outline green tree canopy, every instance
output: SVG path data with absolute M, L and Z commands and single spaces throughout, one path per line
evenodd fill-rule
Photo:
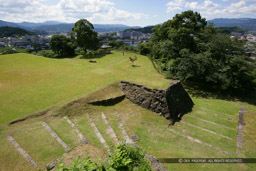
M 252 65 L 249 60 L 249 58 L 245 55 L 243 47 L 243 42 L 237 40 L 233 40 L 228 37 L 229 36 L 217 34 L 217 32 L 213 25 L 208 25 L 205 19 L 201 17 L 199 13 L 191 11 L 186 11 L 181 14 L 177 14 L 173 19 L 166 22 L 153 28 L 154 33 L 151 42 L 152 45 L 151 52 L 152 59 L 158 64 L 161 69 L 168 72 L 172 78 L 207 83 L 218 89 L 227 90 L 245 90 L 252 87 Z
M 69 38 L 63 35 L 56 35 L 52 36 L 49 43 L 50 43 L 50 49 L 51 49 L 57 54 L 61 56 L 73 55 L 74 53 L 74 48 L 73 44 Z
M 74 27 L 72 28 L 71 39 L 75 42 L 77 46 L 81 47 L 86 53 L 87 49 L 92 50 L 96 50 L 99 46 L 99 41 L 97 37 L 97 32 L 95 32 L 93 31 L 94 27 L 93 26 L 88 20 L 84 19 L 80 19 L 80 20 L 76 22 Z

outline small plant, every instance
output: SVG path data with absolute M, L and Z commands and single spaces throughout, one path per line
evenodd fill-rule
M 138 148 L 131 145 L 127 145 L 124 143 L 120 143 L 116 148 L 116 149 L 108 159 L 106 162 L 101 163 L 101 160 L 96 161 L 96 162 L 91 160 L 91 157 L 83 158 L 79 157 L 72 162 L 71 166 L 65 166 L 63 162 L 61 162 L 57 168 L 57 171 L 75 171 L 73 170 L 82 171 L 152 171 L 152 169 L 149 163 L 145 158 L 144 160 L 145 152 Z
M 93 51 L 88 51 L 86 54 L 89 59 L 89 62 L 92 62 L 92 58 L 96 57 L 95 56 L 95 52 Z
M 133 68 L 135 66 L 134 63 L 137 59 L 137 58 L 136 54 L 134 57 L 129 57 L 129 59 L 132 63 Z
M 41 56 L 52 58 L 56 58 L 59 56 L 56 54 L 51 50 L 42 50 L 37 53 Z
M 149 163 L 144 157 L 146 153 L 141 149 L 132 145 L 128 145 L 124 143 L 120 143 L 116 148 L 112 156 L 109 160 L 111 165 L 113 169 L 117 170 L 128 171 L 150 171 L 152 170 L 150 165 Z

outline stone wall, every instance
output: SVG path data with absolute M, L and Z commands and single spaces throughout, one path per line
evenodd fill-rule
M 174 122 L 180 119 L 181 116 L 185 113 L 190 111 L 194 105 L 191 99 L 187 93 L 184 89 L 179 81 L 176 81 L 171 84 L 168 88 L 164 90 L 158 89 L 151 89 L 141 85 L 128 82 L 124 81 L 121 81 L 120 85 L 120 89 L 125 93 L 127 100 L 128 98 L 131 102 L 136 104 L 144 108 L 157 113 Z

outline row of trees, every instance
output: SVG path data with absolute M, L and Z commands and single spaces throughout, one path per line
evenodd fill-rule
M 210 24 L 207 25 L 206 19 L 201 17 L 199 13 L 191 11 L 186 11 L 181 14 L 177 14 L 172 20 L 169 20 L 164 23 L 153 28 L 154 33 L 150 42 L 140 45 L 140 52 L 143 54 L 148 54 L 157 63 L 161 70 L 167 72 L 171 78 L 178 79 L 185 81 L 189 80 L 208 84 L 219 90 L 240 91 L 244 91 L 255 87 L 255 68 L 249 57 L 245 55 L 244 48 L 244 42 L 234 39 L 230 39 L 230 36 L 218 33 L 216 28 L 215 28 Z
M 60 56 L 71 56 L 74 54 L 75 48 L 80 47 L 86 54 L 87 50 L 95 50 L 99 48 L 99 41 L 97 37 L 97 33 L 93 31 L 94 27 L 93 26 L 89 21 L 85 19 L 80 19 L 82 20 L 77 21 L 72 29 L 71 36 L 70 38 L 67 37 L 63 35 L 54 35 L 50 40 L 50 47 L 54 52 Z

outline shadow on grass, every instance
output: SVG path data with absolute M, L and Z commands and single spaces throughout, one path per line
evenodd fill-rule
M 97 61 L 91 60 L 88 62 L 93 63 L 97 63 Z
M 139 65 L 133 65 L 131 66 L 136 68 L 137 67 L 142 67 Z
M 245 94 L 232 94 L 228 92 L 221 91 L 217 91 L 208 85 L 207 84 L 203 84 L 192 82 L 186 82 L 184 83 L 183 84 L 184 88 L 185 88 L 189 95 L 193 96 L 191 97 L 208 98 L 217 99 L 229 101 L 239 101 L 248 103 L 252 105 L 256 105 L 256 92 L 253 92 Z

